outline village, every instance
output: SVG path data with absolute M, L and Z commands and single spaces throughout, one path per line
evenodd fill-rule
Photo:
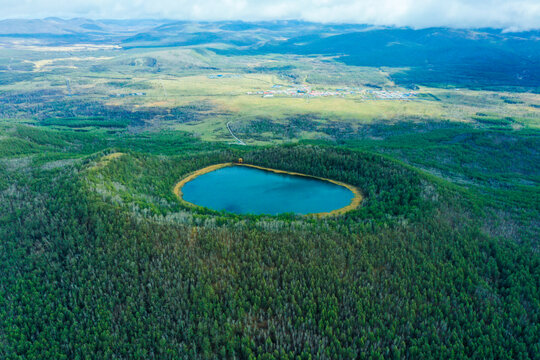
M 301 85 L 285 88 L 281 85 L 273 85 L 271 90 L 247 92 L 246 95 L 257 95 L 266 98 L 270 98 L 275 96 L 292 97 L 325 97 L 338 96 L 342 97 L 349 96 L 356 96 L 368 100 L 414 100 L 417 96 L 417 92 L 408 92 L 380 90 L 376 90 L 361 88 L 344 88 L 316 90 L 308 86 Z

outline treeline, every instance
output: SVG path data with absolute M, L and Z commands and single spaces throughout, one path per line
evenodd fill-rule
M 137 108 L 121 105 L 109 105 L 102 101 L 68 97 L 61 90 L 38 90 L 40 91 L 17 92 L 5 92 L 0 98 L 0 118 L 29 118 L 38 120 L 43 125 L 61 125 L 71 127 L 93 126 L 102 127 L 109 127 L 144 126 L 146 122 L 153 120 L 171 121 L 182 123 L 197 121 L 204 117 L 211 115 L 219 115 L 223 113 L 208 102 L 204 101 L 196 101 L 186 105 L 173 107 L 169 109 L 149 106 Z
M 93 126 L 97 127 L 116 128 L 127 128 L 129 125 L 129 120 L 119 119 L 110 120 L 106 119 L 102 116 L 94 116 L 92 117 L 81 117 L 59 118 L 50 118 L 42 120 L 40 123 L 45 126 L 50 126 L 54 125 L 59 126 L 64 126 L 74 128 L 86 127 Z

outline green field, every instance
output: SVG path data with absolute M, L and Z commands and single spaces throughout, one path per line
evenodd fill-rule
M 227 142 L 232 140 L 225 126 L 228 121 L 234 121 L 239 129 L 249 129 L 252 122 L 264 120 L 291 127 L 295 117 L 309 115 L 315 119 L 315 125 L 307 129 L 298 129 L 292 137 L 285 134 L 244 134 L 245 142 L 254 144 L 287 142 L 305 139 L 336 139 L 322 128 L 341 124 L 350 127 L 353 138 L 359 126 L 375 123 L 430 123 L 444 121 L 467 123 L 479 128 L 504 127 L 515 129 L 537 129 L 540 125 L 540 95 L 526 92 L 515 93 L 420 87 L 413 101 L 376 99 L 358 94 L 363 91 L 378 90 L 405 92 L 410 91 L 395 85 L 389 75 L 398 70 L 347 66 L 329 59 L 280 55 L 276 57 L 264 56 L 219 56 L 207 50 L 179 48 L 118 51 L 104 50 L 73 55 L 59 51 L 45 54 L 19 50 L 3 55 L 10 56 L 12 67 L 19 63 L 29 69 L 10 72 L 13 80 L 1 88 L 7 98 L 3 101 L 8 104 L 15 95 L 31 99 L 25 105 L 63 99 L 67 103 L 95 103 L 107 107 L 125 107 L 142 112 L 152 107 L 169 113 L 178 108 L 189 109 L 193 116 L 186 118 L 180 115 L 167 118 L 149 115 L 137 126 L 142 129 L 186 131 L 205 140 Z M 357 94 L 323 97 L 278 95 L 268 98 L 246 93 L 272 90 L 275 84 L 285 88 L 301 83 L 315 90 L 358 89 Z M 30 117 L 53 117 L 43 108 Z M 7 113 L 3 117 L 27 117 L 28 113 Z M 503 121 L 487 121 L 492 114 Z M 218 73 L 222 78 L 210 78 Z

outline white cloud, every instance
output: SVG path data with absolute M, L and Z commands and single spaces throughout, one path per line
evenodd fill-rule
M 464 27 L 490 27 L 524 29 L 540 28 L 540 0 L 274 0 L 266 2 L 259 0 L 151 0 L 92 0 L 0 0 L 3 18 L 40 18 L 49 16 L 68 17 L 111 18 L 123 19 L 128 18 L 157 18 L 199 20 L 255 20 L 300 19 L 309 21 L 362 23 L 378 25 L 386 25 L 409 26 L 417 28 L 437 26 Z

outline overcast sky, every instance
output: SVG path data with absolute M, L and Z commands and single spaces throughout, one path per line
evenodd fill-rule
M 321 22 L 342 22 L 384 25 L 410 26 L 416 28 L 436 26 L 465 27 L 489 27 L 525 29 L 540 28 L 540 0 L 310 0 L 139 0 L 0 0 L 1 18 L 41 18 L 51 16 L 67 18 L 76 17 L 125 19 L 130 18 L 158 18 L 196 20 L 239 20 L 250 21 L 255 20 L 298 19 Z

